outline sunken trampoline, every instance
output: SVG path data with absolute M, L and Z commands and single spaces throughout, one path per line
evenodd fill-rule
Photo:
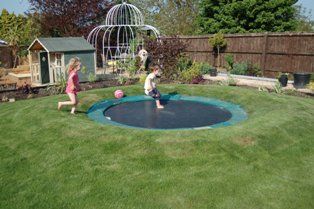
M 137 96 L 125 97 L 120 99 L 106 100 L 101 101 L 93 105 L 88 111 L 88 117 L 100 123 L 134 128 L 155 129 L 199 129 L 214 128 L 232 125 L 246 119 L 247 115 L 245 111 L 237 105 L 219 100 L 201 97 L 196 97 L 177 95 L 163 95 L 160 102 L 164 105 L 164 109 L 157 109 L 155 101 L 151 97 L 145 96 Z

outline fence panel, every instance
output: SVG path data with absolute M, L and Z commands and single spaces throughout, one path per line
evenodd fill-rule
M 314 73 L 314 33 L 255 33 L 251 34 L 229 34 L 224 36 L 227 41 L 227 47 L 222 52 L 220 58 L 220 62 L 223 66 L 227 66 L 224 57 L 228 54 L 233 54 L 235 62 L 247 61 L 259 66 L 263 71 L 265 75 L 269 75 L 275 72 L 305 72 Z M 195 61 L 207 62 L 213 65 L 216 65 L 218 61 L 218 56 L 213 53 L 213 48 L 209 45 L 208 40 L 212 36 L 181 36 L 178 38 L 187 43 L 185 54 Z

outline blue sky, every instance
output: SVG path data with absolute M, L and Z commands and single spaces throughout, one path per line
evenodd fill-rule
M 18 14 L 24 13 L 29 7 L 28 1 L 26 0 L 0 0 L 0 10 L 2 10 L 4 8 L 8 10 L 10 12 L 14 12 Z M 311 19 L 314 20 L 314 0 L 299 0 L 297 4 L 302 4 L 304 8 L 306 8 L 308 12 L 311 10 Z

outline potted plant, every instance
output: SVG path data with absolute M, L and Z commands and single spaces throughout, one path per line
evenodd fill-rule
M 227 43 L 227 42 L 224 38 L 224 36 L 222 32 L 219 32 L 216 34 L 208 40 L 209 44 L 212 46 L 215 53 L 217 52 L 218 58 L 218 62 L 217 67 L 220 67 L 220 51 L 224 49 L 226 47 Z
M 210 70 L 210 76 L 217 76 L 218 73 L 217 68 L 213 67 L 211 67 Z
M 295 73 L 293 74 L 294 80 L 294 84 L 295 88 L 303 88 L 308 84 L 309 84 L 311 78 L 311 74 L 309 73 Z
M 278 77 L 278 80 L 282 87 L 286 87 L 288 82 L 288 73 L 280 73 Z
M 202 75 L 209 74 L 211 76 L 217 76 L 217 68 L 216 68 L 212 66 L 207 63 L 201 63 L 200 66 L 200 71 Z

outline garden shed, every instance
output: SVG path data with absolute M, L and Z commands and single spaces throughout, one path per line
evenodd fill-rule
M 35 39 L 28 49 L 29 53 L 29 59 L 31 75 L 31 79 L 32 85 L 37 85 L 54 84 L 58 82 L 63 78 L 65 78 L 67 69 L 66 66 L 69 61 L 72 57 L 79 57 L 84 67 L 84 72 L 80 71 L 79 74 L 80 81 L 87 81 L 90 74 L 96 75 L 96 57 L 95 48 L 88 43 L 83 37 L 67 37 L 65 38 L 39 38 Z

